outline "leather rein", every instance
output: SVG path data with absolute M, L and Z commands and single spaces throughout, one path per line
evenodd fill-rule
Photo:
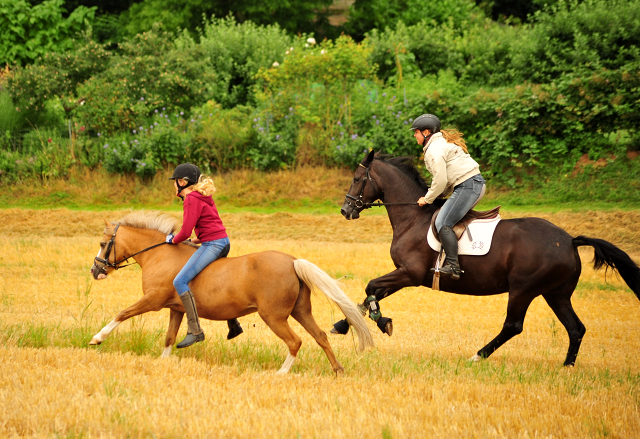
M 354 197 L 348 193 L 345 196 L 345 200 L 349 206 L 352 206 L 350 200 L 353 200 L 354 204 L 353 205 L 357 209 L 367 209 L 373 207 L 378 207 L 394 205 L 418 205 L 418 202 L 406 203 L 399 203 L 369 202 L 363 202 L 363 196 L 365 188 L 367 181 L 370 181 L 376 194 L 379 192 L 377 187 L 374 181 L 371 177 L 370 172 L 370 168 L 361 164 L 358 165 L 365 168 L 365 177 L 358 197 Z M 382 193 L 382 197 L 385 195 Z
M 146 248 L 129 256 L 125 257 L 118 261 L 117 258 L 117 254 L 115 242 L 116 234 L 120 224 L 117 224 L 111 237 L 110 241 L 108 242 L 107 247 L 104 259 L 97 256 L 94 258 L 94 262 L 97 261 L 104 265 L 100 269 L 100 271 L 106 274 L 106 269 L 110 267 L 116 270 L 135 264 L 137 262 L 130 263 L 126 265 L 119 265 L 128 260 L 134 256 L 147 251 L 163 245 L 168 243 L 167 242 L 163 242 Z M 114 253 L 114 263 L 110 263 L 109 260 L 110 253 L 112 248 Z

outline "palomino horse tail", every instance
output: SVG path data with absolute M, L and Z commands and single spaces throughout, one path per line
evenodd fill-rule
M 367 326 L 365 321 L 355 305 L 340 288 L 336 280 L 335 280 L 313 263 L 303 259 L 298 259 L 294 261 L 294 268 L 298 277 L 311 289 L 316 288 L 322 291 L 327 297 L 335 302 L 346 317 L 349 324 L 353 326 L 358 336 L 359 342 L 359 351 L 363 351 L 367 347 L 373 347 L 374 343 L 373 338 Z
M 609 242 L 600 239 L 590 238 L 583 236 L 579 236 L 573 239 L 573 243 L 574 247 L 583 246 L 592 246 L 594 249 L 594 269 L 599 269 L 605 266 L 617 270 L 622 278 L 636 295 L 640 300 L 640 269 L 636 263 L 623 251 Z

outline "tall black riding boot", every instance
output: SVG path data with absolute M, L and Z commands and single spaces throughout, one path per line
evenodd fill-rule
M 447 276 L 454 280 L 458 280 L 462 272 L 461 267 L 460 269 L 458 258 L 458 240 L 452 228 L 447 226 L 443 226 L 439 233 L 439 237 L 445 252 L 445 264 L 440 270 L 441 275 Z
M 227 337 L 228 341 L 236 337 L 242 333 L 243 333 L 243 330 L 238 320 L 234 318 L 234 319 L 227 320 L 228 327 L 229 331 Z
M 185 338 L 180 343 L 175 346 L 178 348 L 185 348 L 190 346 L 205 339 L 205 336 L 200 326 L 196 306 L 193 295 L 190 290 L 183 294 L 184 295 L 179 296 L 183 304 L 187 316 L 188 332 Z

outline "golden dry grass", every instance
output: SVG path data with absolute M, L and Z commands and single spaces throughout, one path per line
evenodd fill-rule
M 288 351 L 256 314 L 240 319 L 246 332 L 233 341 L 225 341 L 226 325 L 222 322 L 203 322 L 208 341 L 160 360 L 169 311 L 150 313 L 123 324 L 97 349 L 85 345 L 102 326 L 141 296 L 140 271 L 136 265 L 116 272 L 103 282 L 91 282 L 88 269 L 96 252 L 104 218 L 115 221 L 125 213 L 13 210 L 0 211 L 0 221 L 5 225 L 0 244 L 0 437 L 197 437 L 368 437 L 637 437 L 640 426 L 640 302 L 620 280 L 591 270 L 591 250 L 581 250 L 584 270 L 572 303 L 587 329 L 575 369 L 561 367 L 569 342 L 565 331 L 541 298 L 535 299 L 528 313 L 524 331 L 481 364 L 465 361 L 499 332 L 506 312 L 506 295 L 485 298 L 460 296 L 418 288 L 408 288 L 382 301 L 383 314 L 394 318 L 395 332 L 392 338 L 383 335 L 369 322 L 378 348 L 358 355 L 352 337 L 331 336 L 331 344 L 347 373 L 335 378 L 322 351 L 297 323 L 291 323 L 304 345 L 289 376 L 275 376 Z M 278 249 L 312 261 L 333 276 L 342 278 L 344 289 L 354 301 L 361 301 L 366 282 L 393 269 L 389 254 L 390 231 L 386 217 L 364 215 L 361 220 L 348 222 L 338 217 L 288 214 L 264 215 L 238 213 L 223 216 L 232 238 L 232 256 L 267 249 Z M 611 240 L 640 262 L 640 212 L 613 212 L 589 214 L 541 214 L 571 232 Z M 327 328 L 341 315 L 320 296 L 314 298 L 314 314 L 322 327 Z

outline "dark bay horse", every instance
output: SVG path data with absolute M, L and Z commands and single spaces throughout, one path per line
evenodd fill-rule
M 570 342 L 564 366 L 574 366 L 585 329 L 572 307 L 571 298 L 581 273 L 581 263 L 577 248 L 581 246 L 593 246 L 595 253 L 594 268 L 604 267 L 616 269 L 627 284 L 640 300 L 640 269 L 625 252 L 606 241 L 582 236 L 574 238 L 560 228 L 541 218 L 521 218 L 500 221 L 496 227 L 489 253 L 484 256 L 459 256 L 464 273 L 459 281 L 441 277 L 440 289 L 451 293 L 481 296 L 509 293 L 506 319 L 501 332 L 471 359 L 476 361 L 489 356 L 512 337 L 522 332 L 525 315 L 533 299 L 541 295 L 567 330 Z M 379 318 L 377 302 L 406 286 L 432 286 L 433 276 L 430 270 L 435 264 L 438 253 L 429 247 L 426 238 L 433 214 L 442 205 L 443 201 L 421 207 L 416 204 L 417 200 L 427 192 L 428 187 L 408 157 L 387 157 L 372 152 L 365 157 L 356 171 L 341 211 L 346 219 L 357 219 L 361 211 L 379 199 L 386 206 L 393 233 L 390 251 L 396 270 L 370 281 L 365 290 L 367 298 L 362 306 Z M 386 325 L 377 324 L 383 332 L 388 332 L 390 322 L 388 318 Z
M 335 373 L 345 371 L 334 355 L 325 332 L 320 329 L 311 312 L 310 290 L 315 287 L 336 303 L 358 334 L 360 350 L 373 345 L 373 339 L 359 310 L 340 288 L 336 281 L 311 262 L 277 251 L 267 251 L 236 257 L 226 257 L 213 262 L 191 282 L 199 316 L 206 319 L 224 321 L 257 312 L 271 330 L 287 344 L 289 353 L 278 373 L 287 373 L 292 366 L 302 342 L 287 322 L 290 315 L 308 331 L 325 352 Z M 173 285 L 173 279 L 196 250 L 191 244 L 164 245 L 165 236 L 179 229 L 177 221 L 169 216 L 146 212 L 134 212 L 116 224 L 107 224 L 91 272 L 95 280 L 103 280 L 130 257 L 141 266 L 143 296 L 139 301 L 122 311 L 90 341 L 91 345 L 101 344 L 121 322 L 137 315 L 166 308 L 170 308 L 170 318 L 163 357 L 170 355 L 184 314 L 184 308 Z

